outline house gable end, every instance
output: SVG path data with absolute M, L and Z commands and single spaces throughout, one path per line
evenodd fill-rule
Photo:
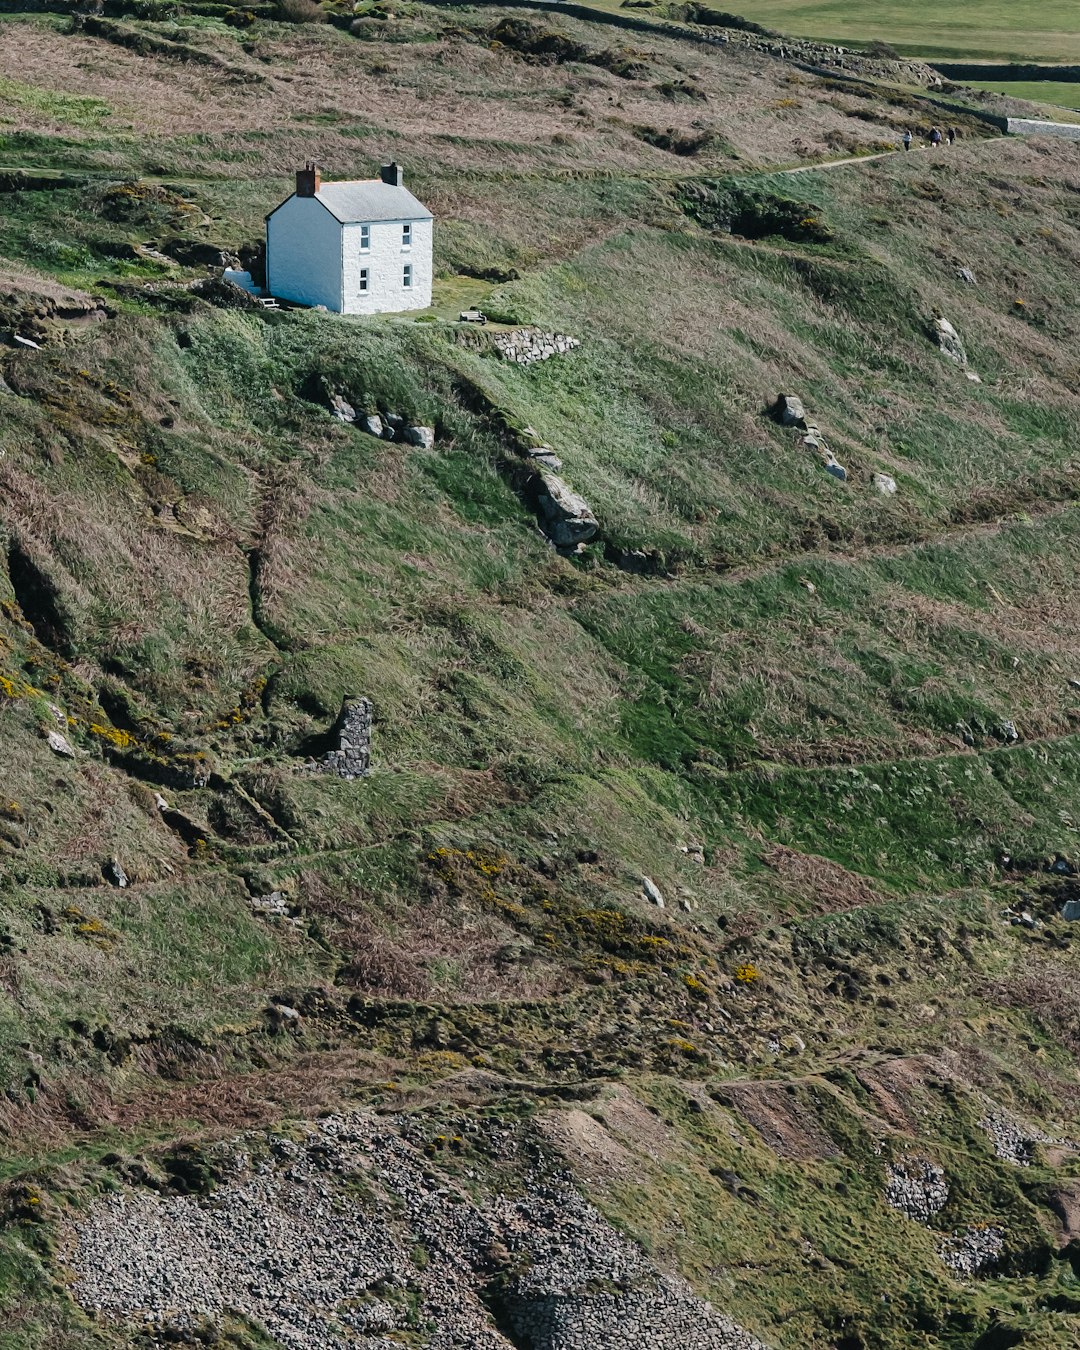
M 333 219 L 337 220 L 339 224 L 344 223 L 330 209 L 327 205 L 316 196 L 309 198 L 298 198 L 296 193 L 293 192 L 268 213 L 264 218 L 264 223 L 269 222 L 270 218 L 290 202 L 294 200 L 310 200 L 314 201 L 330 214 Z

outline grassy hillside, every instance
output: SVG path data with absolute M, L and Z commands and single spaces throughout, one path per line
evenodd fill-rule
M 1077 519 L 1080 313 L 1063 281 L 1080 261 L 1079 146 L 1007 139 L 960 111 L 952 150 L 893 153 L 905 126 L 928 131 L 942 108 L 920 93 L 814 77 L 748 49 L 721 49 L 522 10 L 366 7 L 347 23 L 289 23 L 233 13 L 154 18 L 17 13 L 0 18 L 0 500 L 0 1275 L 3 1349 L 141 1344 L 130 1324 L 82 1311 L 64 1283 L 74 1224 L 98 1198 L 150 1183 L 167 1191 L 211 1141 L 348 1106 L 397 1113 L 456 1177 L 454 1139 L 493 1119 L 539 1131 L 604 1213 L 770 1346 L 886 1349 L 1080 1345 L 1072 1197 L 1078 1176 L 1074 925 L 1059 916 L 1075 890 L 1080 772 Z M 365 320 L 250 305 L 207 271 L 215 252 L 250 257 L 297 164 L 317 158 L 327 177 L 368 176 L 390 155 L 437 217 L 433 311 Z M 596 540 L 564 557 L 542 535 L 522 447 L 543 441 L 600 521 Z M 373 772 L 355 783 L 306 771 L 349 694 L 374 701 Z M 465 302 L 504 322 L 577 335 L 580 348 L 529 368 L 507 362 L 453 319 Z M 922 1226 L 887 1204 L 888 1165 L 911 1154 L 942 1164 L 952 1198 Z M 434 428 L 433 449 L 381 440 L 331 416 L 331 398 Z M 989 1227 L 1004 1236 L 996 1267 L 966 1277 L 942 1262 L 942 1244 Z M 840 478 L 771 411 L 779 392 L 798 394 L 847 476 Z M 938 350 L 938 317 L 960 332 L 966 370 Z M 511 1186 L 491 1158 L 468 1156 L 470 1182 Z M 599 1167 L 589 1131 L 634 1165 Z M 258 1329 L 230 1327 L 227 1344 L 260 1345 Z M 1027 1151 L 1002 1148 L 1000 1111 Z

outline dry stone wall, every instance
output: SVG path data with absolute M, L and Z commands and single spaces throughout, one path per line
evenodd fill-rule
M 496 332 L 491 335 L 492 344 L 504 359 L 520 364 L 529 364 L 567 353 L 580 345 L 580 340 L 571 336 L 525 328 L 502 332 Z

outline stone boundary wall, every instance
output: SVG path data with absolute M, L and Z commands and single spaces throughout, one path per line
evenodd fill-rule
M 1080 124 L 1051 122 L 1034 119 L 1007 118 L 1007 132 L 1012 135 L 1037 135 L 1052 136 L 1076 140 L 1080 140 Z

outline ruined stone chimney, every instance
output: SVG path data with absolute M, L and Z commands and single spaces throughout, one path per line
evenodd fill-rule
M 296 171 L 296 197 L 314 197 L 321 186 L 321 175 L 318 167 L 313 161 L 309 161 L 304 168 Z
M 381 166 L 380 173 L 381 180 L 385 183 L 392 186 L 402 186 L 403 182 L 403 167 L 395 162 L 389 162 Z

